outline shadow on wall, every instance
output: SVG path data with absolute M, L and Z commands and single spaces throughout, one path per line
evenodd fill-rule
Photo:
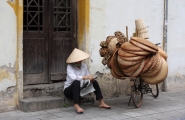
M 110 73 L 101 73 L 98 71 L 94 74 L 98 76 L 97 80 L 99 83 L 100 87 L 102 91 L 102 93 L 105 98 L 109 98 L 123 96 L 129 96 L 130 94 L 131 87 L 130 86 L 130 78 L 124 79 L 125 80 L 119 79 L 117 79 L 113 77 Z M 159 88 L 159 91 L 162 91 L 163 85 L 163 83 L 159 83 L 161 84 L 158 84 Z M 152 84 L 151 87 L 153 86 Z
M 94 74 L 98 76 L 97 81 L 98 81 L 103 94 L 104 98 L 109 98 L 122 96 L 129 95 L 130 93 L 130 79 L 127 79 L 123 80 L 114 78 L 110 73 L 101 73 L 98 71 Z
M 167 82 L 167 89 L 170 90 L 181 89 L 185 89 L 185 75 L 175 75 L 173 76 L 169 76 L 166 78 Z

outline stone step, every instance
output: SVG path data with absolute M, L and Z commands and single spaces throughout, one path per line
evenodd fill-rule
M 60 83 L 47 84 L 31 85 L 25 85 L 23 88 L 23 94 L 24 98 L 38 97 L 43 96 L 49 96 L 58 97 L 56 96 L 60 97 L 64 97 L 63 90 L 64 82 L 60 82 Z
M 60 83 L 47 84 L 31 85 L 27 85 L 23 87 L 23 93 L 24 97 L 23 99 L 19 101 L 19 108 L 21 111 L 28 112 L 44 110 L 58 108 L 64 107 L 73 106 L 74 104 L 73 100 L 66 98 L 63 93 L 64 82 L 60 82 Z M 83 97 L 82 98 L 80 102 L 82 103 L 80 104 L 90 104 L 94 103 L 94 97 L 87 95 Z
M 36 97 L 23 99 L 19 101 L 19 109 L 22 111 L 26 112 L 30 112 L 44 110 L 57 108 L 61 108 L 63 106 L 64 98 L 62 97 L 57 97 L 47 96 L 44 96 L 40 97 Z
M 69 107 L 74 105 L 74 103 L 72 99 L 69 99 L 65 97 L 58 97 L 46 96 L 42 96 L 40 97 L 26 98 L 19 101 L 19 110 L 26 112 L 31 112 L 45 110 L 52 109 L 56 108 Z M 80 104 L 93 104 L 95 101 L 93 96 L 85 96 L 80 99 Z
M 80 99 L 80 103 L 78 104 L 94 104 L 95 102 L 95 100 L 93 96 L 86 95 L 86 96 L 81 97 Z M 71 99 L 64 97 L 63 107 L 73 106 L 74 105 L 74 101 Z

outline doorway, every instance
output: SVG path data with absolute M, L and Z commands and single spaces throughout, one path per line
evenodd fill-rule
M 72 51 L 77 45 L 76 35 L 77 31 L 77 18 L 76 20 L 77 14 L 77 0 L 23 0 L 23 11 L 24 9 L 23 18 L 23 79 L 24 85 L 35 84 L 53 83 L 54 81 L 58 81 L 65 80 L 66 74 L 66 60 L 69 55 Z

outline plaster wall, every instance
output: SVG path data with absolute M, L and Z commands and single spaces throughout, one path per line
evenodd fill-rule
M 85 6 L 85 11 L 86 12 L 82 13 L 84 7 L 79 7 L 81 12 L 77 14 L 82 14 L 79 18 L 78 27 L 78 39 L 79 47 L 89 53 L 91 57 L 88 62 L 90 72 L 99 76 L 98 80 L 102 89 L 103 94 L 105 97 L 109 97 L 129 94 L 129 79 L 123 80 L 115 79 L 110 73 L 109 69 L 105 66 L 102 65 L 101 61 L 102 59 L 99 54 L 100 42 L 105 40 L 107 36 L 114 35 L 114 31 L 122 31 L 126 36 L 126 26 L 128 26 L 129 38 L 135 31 L 135 19 L 143 18 L 148 27 L 150 39 L 151 42 L 156 43 L 161 43 L 162 47 L 163 40 L 164 0 L 120 0 L 79 0 L 79 6 Z M 22 63 L 22 0 L 0 0 L 0 26 L 0 74 L 0 112 L 6 109 L 11 109 L 15 108 L 17 100 L 22 98 L 23 92 L 22 94 L 23 89 L 22 68 L 23 68 Z M 182 13 L 185 9 L 185 4 L 184 0 L 178 0 L 178 2 L 174 0 L 170 0 L 168 8 L 168 18 L 167 49 L 169 70 L 167 80 L 167 84 L 168 90 L 179 88 L 185 88 L 185 62 L 184 64 L 185 57 L 183 53 L 185 49 L 184 44 L 185 33 L 184 35 L 185 28 L 183 25 L 185 18 Z M 79 21 L 85 19 L 85 21 L 80 23 L 79 25 Z M 16 91 L 18 91 L 18 97 L 16 92 Z
M 1 0 L 0 3 L 0 13 L 1 17 L 0 22 L 1 25 L 0 30 L 0 54 L 1 58 L 0 62 L 0 66 L 3 65 L 9 66 L 10 63 L 12 67 L 13 66 L 15 65 L 16 55 L 16 44 L 17 40 L 16 25 L 16 16 L 13 9 L 12 8 L 7 2 L 7 0 Z
M 170 90 L 177 89 L 181 89 L 181 88 L 185 89 L 185 57 L 184 53 L 185 49 L 185 28 L 184 24 L 185 18 L 184 14 L 185 8 L 185 1 L 183 0 L 178 0 L 178 2 L 175 0 L 168 0 L 168 19 L 167 23 L 168 27 L 167 32 L 167 49 L 168 59 L 169 71 L 167 81 L 167 89 Z
M 128 33 L 129 38 L 132 36 L 135 31 L 135 20 L 140 18 L 144 19 L 145 22 L 148 27 L 150 39 L 149 40 L 154 43 L 163 43 L 163 32 L 164 4 L 164 0 L 149 0 L 151 1 L 145 0 L 109 0 L 90 0 L 90 15 L 89 38 L 89 51 L 91 58 L 90 56 L 89 63 L 89 69 L 91 74 L 98 74 L 99 76 L 98 80 L 102 90 L 104 96 L 109 97 L 117 96 L 121 95 L 125 95 L 129 94 L 130 86 L 129 79 L 123 80 L 116 79 L 110 74 L 110 70 L 105 66 L 101 63 L 102 59 L 99 54 L 100 44 L 101 41 L 105 41 L 107 36 L 115 35 L 114 34 L 114 32 L 119 31 L 123 32 L 124 35 L 126 35 L 126 26 L 128 26 Z
M 122 33 L 126 35 L 126 26 L 128 26 L 128 30 L 129 38 L 132 36 L 135 31 L 135 20 L 140 18 L 144 19 L 145 22 L 148 27 L 149 33 L 150 41 L 154 43 L 161 43 L 162 45 L 163 39 L 163 22 L 164 14 L 163 16 L 164 10 L 164 1 L 162 0 L 149 0 L 151 1 L 145 0 L 137 0 L 137 2 L 134 0 L 115 0 L 117 1 L 109 0 L 91 0 L 90 3 L 90 33 L 89 31 L 90 37 L 89 49 L 91 56 L 90 66 L 90 70 L 93 74 L 97 71 L 104 73 L 109 73 L 109 69 L 105 68 L 107 67 L 102 65 L 101 61 L 102 59 L 99 54 L 100 45 L 99 45 L 101 41 L 105 41 L 107 36 L 114 35 L 114 32 L 119 31 L 124 32 Z
M 14 109 L 16 106 L 17 95 L 16 92 L 16 69 L 17 49 L 17 17 L 14 10 L 10 5 L 7 0 L 1 0 L 0 3 L 0 47 L 0 112 L 4 112 L 5 111 Z M 11 3 L 16 2 L 12 0 Z

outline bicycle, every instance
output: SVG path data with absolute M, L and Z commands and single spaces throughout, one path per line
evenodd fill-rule
M 143 94 L 151 93 L 154 98 L 157 98 L 159 95 L 159 91 L 158 84 L 154 85 L 153 87 L 155 88 L 152 88 L 156 90 L 155 91 L 153 90 L 152 89 L 149 85 L 150 84 L 145 83 L 140 77 L 135 77 L 137 78 L 132 78 L 130 79 L 131 91 L 130 97 L 128 105 L 130 105 L 131 100 L 132 100 L 135 107 L 138 108 L 142 105 L 143 98 Z

